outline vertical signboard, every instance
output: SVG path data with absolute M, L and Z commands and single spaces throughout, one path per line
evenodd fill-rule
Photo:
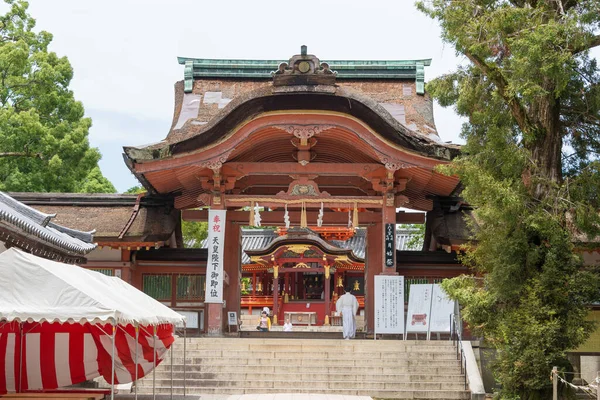
M 451 326 L 450 319 L 455 310 L 455 302 L 449 299 L 439 284 L 434 284 L 433 287 L 432 303 L 431 308 L 431 316 L 430 333 L 450 333 Z
M 377 275 L 375 278 L 374 292 L 375 296 L 375 323 L 374 327 L 375 333 L 404 334 L 404 276 L 399 276 Z
M 229 311 L 228 314 L 228 325 L 233 326 L 234 326 L 238 325 L 237 312 L 233 311 Z
M 385 248 L 384 255 L 384 261 L 385 267 L 390 268 L 395 268 L 394 262 L 395 244 L 395 224 L 385 224 L 385 233 L 384 244 Z
M 406 333 L 428 333 L 430 320 L 432 293 L 432 284 L 412 284 L 410 287 L 408 308 L 406 324 Z
M 223 303 L 223 265 L 224 237 L 226 214 L 226 210 L 213 210 L 209 210 L 208 233 L 208 251 L 206 275 L 205 303 Z

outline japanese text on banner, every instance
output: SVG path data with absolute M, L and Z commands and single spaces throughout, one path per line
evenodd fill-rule
M 384 253 L 384 260 L 385 266 L 390 268 L 395 267 L 394 263 L 395 241 L 395 224 L 385 224 Z
M 226 215 L 226 210 L 209 210 L 208 248 L 206 279 L 205 303 L 223 303 L 223 265 L 224 239 Z

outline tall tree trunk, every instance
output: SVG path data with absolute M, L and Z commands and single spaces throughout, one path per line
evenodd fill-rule
M 539 97 L 532 105 L 530 111 L 530 118 L 536 127 L 535 139 L 529 147 L 537 170 L 535 174 L 541 178 L 542 182 L 536 182 L 533 192 L 535 198 L 542 199 L 546 195 L 549 183 L 560 183 L 562 180 L 562 132 L 560 124 L 560 100 L 555 98 L 553 89 L 547 86 L 548 95 Z

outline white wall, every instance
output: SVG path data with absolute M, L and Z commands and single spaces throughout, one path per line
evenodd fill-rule
M 589 383 L 593 382 L 596 378 L 599 371 L 600 373 L 600 356 L 583 356 L 583 354 L 580 358 L 581 373 L 581 377 Z

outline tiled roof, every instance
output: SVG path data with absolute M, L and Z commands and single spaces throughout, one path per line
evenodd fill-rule
M 249 256 L 244 252 L 247 250 L 257 250 L 268 246 L 278 236 L 272 229 L 242 229 L 242 264 L 248 264 L 251 262 Z M 346 241 L 331 241 L 332 244 L 343 249 L 351 249 L 356 257 L 364 259 L 366 251 L 366 229 L 358 229 L 355 235 L 350 239 Z M 396 250 L 418 250 L 413 248 L 409 248 L 407 244 L 412 235 L 411 230 L 397 230 L 396 235 Z M 202 243 L 201 247 L 206 249 L 208 240 L 206 238 Z
M 56 215 L 41 212 L 16 200 L 4 193 L 0 192 L 0 226 L 4 228 L 9 232 L 25 236 L 43 245 L 51 247 L 70 255 L 85 255 L 97 247 L 93 242 L 93 237 L 94 231 L 85 232 L 67 228 L 63 226 L 50 222 Z
M 135 218 L 124 233 L 123 230 L 131 219 L 138 195 L 112 194 L 82 194 L 60 193 L 11 193 L 13 197 L 26 204 L 30 205 L 43 212 L 56 215 L 54 221 L 73 230 L 95 230 L 94 240 L 101 244 L 105 242 L 156 242 L 168 240 L 175 231 L 179 217 L 179 212 L 171 206 L 167 206 L 166 200 L 143 197 L 140 201 L 139 210 Z M 123 231 L 123 239 L 118 238 Z

